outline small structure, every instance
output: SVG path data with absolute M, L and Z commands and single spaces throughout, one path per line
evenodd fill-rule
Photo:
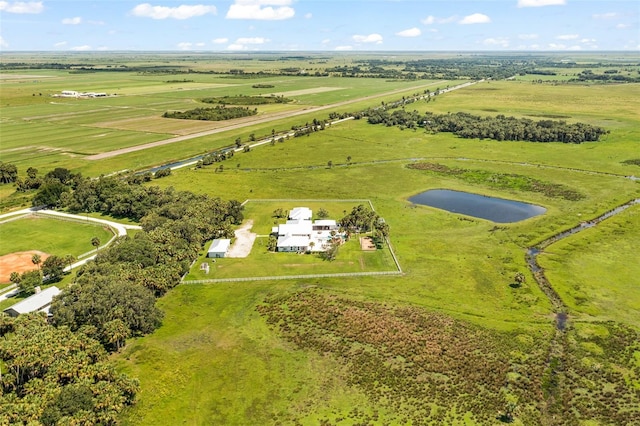
M 210 266 L 208 262 L 202 262 L 200 266 L 200 270 L 204 271 L 206 273 L 204 274 L 209 274 L 210 270 Z
M 38 311 L 45 312 L 49 317 L 50 313 L 49 310 L 54 296 L 56 296 L 61 293 L 60 289 L 54 286 L 52 286 L 21 301 L 4 310 L 6 314 L 12 317 L 16 317 L 22 314 Z
M 221 258 L 225 257 L 229 248 L 231 244 L 231 239 L 214 239 L 211 244 L 208 251 L 207 256 L 209 258 Z
M 71 90 L 63 90 L 59 96 L 62 97 L 72 97 L 76 98 L 79 96 L 79 92 Z

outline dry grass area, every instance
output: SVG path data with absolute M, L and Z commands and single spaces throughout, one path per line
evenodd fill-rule
M 49 254 L 35 250 L 27 251 L 17 252 L 1 256 L 0 257 L 0 283 L 6 283 L 10 281 L 9 277 L 12 272 L 16 272 L 21 273 L 35 269 L 38 267 L 32 263 L 32 256 L 36 254 L 40 255 L 43 262 L 49 257 Z
M 377 250 L 375 245 L 370 237 L 360 237 L 360 242 L 361 250 L 366 251 L 373 251 Z

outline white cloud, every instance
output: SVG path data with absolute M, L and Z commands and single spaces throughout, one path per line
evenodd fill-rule
M 227 47 L 227 50 L 248 50 L 250 46 L 262 45 L 271 41 L 263 37 L 242 37 L 235 40 L 236 41 Z
M 43 3 L 41 1 L 37 2 L 14 2 L 0 1 L 0 11 L 4 11 L 9 13 L 24 14 L 36 14 L 41 13 L 44 9 Z
M 579 38 L 579 35 L 577 34 L 564 34 L 566 35 L 562 35 L 556 36 L 556 39 L 561 40 L 574 40 Z
M 474 14 L 466 16 L 457 23 L 465 25 L 472 24 L 481 24 L 490 23 L 491 19 L 486 15 L 479 13 L 474 13 Z
M 441 24 L 445 24 L 454 22 L 459 18 L 455 15 L 444 18 L 439 18 L 431 15 L 427 17 L 421 20 L 421 21 L 424 25 Z
M 483 44 L 487 46 L 498 46 L 504 48 L 508 48 L 510 43 L 509 38 L 503 37 L 500 37 L 496 38 L 488 38 L 484 40 L 483 39 Z
M 313 17 L 312 13 L 308 13 L 304 15 L 304 18 L 307 19 L 311 19 Z
M 621 24 L 616 25 L 616 29 L 626 29 L 630 27 L 630 25 L 629 24 L 625 24 L 619 23 Z
M 353 50 L 353 46 L 347 45 L 341 45 L 343 46 L 338 46 L 334 49 L 337 51 L 348 51 Z
M 106 51 L 110 50 L 110 48 L 106 46 L 101 46 L 95 49 L 98 51 Z
M 567 0 L 519 0 L 517 5 L 519 8 L 530 7 L 542 7 L 546 6 L 565 5 Z
M 228 38 L 217 38 L 212 40 L 212 43 L 217 44 L 224 44 L 229 42 Z
M 380 44 L 383 42 L 383 38 L 380 34 L 374 33 L 367 35 L 355 35 L 353 36 L 353 40 L 360 43 L 373 43 Z
M 227 19 L 242 19 L 265 20 L 283 20 L 292 18 L 295 14 L 295 10 L 289 6 L 292 0 L 235 0 L 235 3 L 230 6 L 226 16 Z
M 9 46 L 8 42 L 1 36 L 0 37 L 0 48 L 8 48 Z
M 82 45 L 80 46 L 76 46 L 71 48 L 70 50 L 75 51 L 86 51 L 91 50 L 91 46 L 89 45 Z
M 331 40 L 329 39 L 323 39 L 321 43 L 323 44 L 327 44 L 331 42 Z
M 54 46 L 56 48 L 61 48 L 67 45 L 67 42 L 66 41 L 62 41 L 62 42 L 55 43 Z
M 189 42 L 181 42 L 177 44 L 177 47 L 181 50 L 189 50 L 192 48 L 193 44 Z
M 620 16 L 618 15 L 620 14 L 613 12 L 609 12 L 607 13 L 599 14 L 595 14 L 591 16 L 595 19 L 601 19 L 605 20 L 610 19 L 614 19 Z
M 245 37 L 243 38 L 238 38 L 235 43 L 244 45 L 249 44 L 264 44 L 270 41 L 271 40 L 261 37 Z
M 62 19 L 62 24 L 69 25 L 77 25 L 83 22 L 81 17 L 74 17 L 72 18 L 66 18 Z
M 154 19 L 165 19 L 170 18 L 182 20 L 191 18 L 208 14 L 216 14 L 217 10 L 215 6 L 199 5 L 181 5 L 177 7 L 153 6 L 148 3 L 144 3 L 138 5 L 131 10 L 131 13 L 135 16 L 142 17 L 146 17 Z
M 394 34 L 401 37 L 416 37 L 421 35 L 421 30 L 418 28 L 414 27 L 414 28 L 407 29 Z
M 533 40 L 538 38 L 540 36 L 537 34 L 522 34 L 518 35 L 518 38 L 522 40 Z

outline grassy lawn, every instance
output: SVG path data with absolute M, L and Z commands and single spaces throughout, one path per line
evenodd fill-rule
M 608 219 L 596 227 L 555 243 L 547 249 L 545 254 L 539 258 L 539 263 L 547 270 L 546 274 L 563 299 L 570 307 L 573 314 L 586 321 L 590 321 L 594 319 L 621 322 L 640 328 L 640 319 L 637 314 L 640 310 L 640 264 L 637 260 L 637 250 L 634 243 L 640 240 L 640 208 L 636 206 L 627 210 L 618 216 Z
M 92 250 L 91 240 L 95 235 L 105 244 L 113 235 L 109 229 L 99 225 L 89 224 L 37 217 L 27 217 L 20 219 L 0 224 L 0 255 L 29 250 L 37 250 L 47 253 L 62 256 L 69 254 L 78 256 Z

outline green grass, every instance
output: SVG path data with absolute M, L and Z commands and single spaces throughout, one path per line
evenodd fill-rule
M 538 261 L 545 269 L 548 277 L 565 302 L 570 306 L 571 312 L 579 318 L 588 321 L 595 319 L 616 321 L 640 328 L 640 319 L 637 314 L 640 310 L 640 265 L 637 261 L 637 250 L 634 242 L 640 240 L 640 208 L 636 206 L 630 208 L 620 215 L 606 220 L 596 227 L 551 245 Z
M 152 335 L 130 341 L 124 351 L 114 357 L 120 370 L 140 379 L 139 403 L 126 414 L 125 424 L 160 424 L 174 418 L 189 424 L 317 424 L 324 419 L 351 425 L 378 412 L 380 422 L 393 422 L 407 408 L 386 408 L 364 387 L 354 384 L 350 353 L 306 348 L 287 338 L 287 332 L 269 326 L 256 309 L 272 296 L 289 298 L 312 286 L 326 298 L 338 297 L 351 301 L 344 311 L 360 309 L 365 303 L 374 303 L 376 312 L 405 308 L 440 314 L 511 340 L 507 357 L 514 364 L 531 356 L 530 348 L 544 349 L 554 325 L 551 306 L 525 266 L 525 249 L 640 195 L 640 185 L 624 177 L 638 172 L 624 160 L 638 158 L 640 85 L 547 85 L 518 80 L 486 83 L 436 97 L 436 101 L 411 104 L 407 108 L 441 113 L 461 111 L 490 115 L 502 114 L 534 118 L 553 117 L 599 125 L 612 131 L 602 142 L 577 145 L 462 140 L 446 134 L 433 135 L 351 121 L 312 135 L 254 149 L 224 163 L 224 172 L 215 172 L 215 166 L 196 170 L 182 169 L 150 184 L 237 199 L 369 199 L 390 227 L 393 247 L 405 274 L 401 276 L 286 280 L 178 286 L 158 302 L 166 314 L 163 326 Z M 614 379 L 627 391 L 637 385 L 637 369 L 625 355 L 639 350 L 619 336 L 630 336 L 617 323 L 628 324 L 638 331 L 638 271 L 634 244 L 639 238 L 638 210 L 636 206 L 620 216 L 549 247 L 540 259 L 552 284 L 568 304 L 573 328 L 568 332 L 567 365 L 574 369 L 567 382 L 576 400 L 589 391 L 601 395 Z M 139 119 L 153 114 L 144 104 L 155 99 L 157 111 L 193 97 L 284 92 L 319 86 L 339 86 L 343 89 L 299 97 L 300 105 L 333 102 L 345 95 L 354 96 L 408 87 L 414 83 L 359 79 L 270 78 L 242 79 L 194 75 L 195 83 L 182 83 L 183 90 L 166 91 L 171 76 L 138 76 L 119 74 L 103 81 L 132 95 L 109 99 L 113 106 L 130 106 L 131 118 Z M 408 203 L 407 197 L 434 187 L 460 190 L 532 203 L 548 208 L 544 215 L 513 224 L 500 225 Z M 265 135 L 305 122 L 308 117 L 297 117 L 93 163 L 58 153 L 42 160 L 72 165 L 89 175 L 161 163 L 209 150 L 250 134 Z M 572 202 L 510 187 L 497 188 L 481 180 L 470 182 L 405 167 L 418 158 L 475 171 L 476 177 L 509 172 L 576 189 L 586 198 Z M 260 276 L 328 265 L 309 256 L 266 253 L 259 238 L 249 259 L 218 259 L 215 274 L 223 276 Z M 249 203 L 244 216 L 255 219 L 254 230 L 265 235 L 273 224 L 269 214 L 277 207 L 325 207 L 333 217 L 342 217 L 339 205 L 292 201 L 289 205 Z M 91 120 L 106 117 L 107 112 L 68 108 L 80 114 L 59 120 L 30 122 L 37 130 L 63 121 L 70 129 L 82 123 L 93 132 Z M 359 267 L 360 251 L 347 245 L 332 268 Z M 491 361 L 499 353 L 488 340 L 476 349 Z M 447 407 L 445 425 L 463 417 L 472 425 L 472 418 Z M 303 336 L 323 335 L 325 328 L 296 328 Z M 510 286 L 517 272 L 525 273 L 526 283 L 518 289 Z M 348 110 L 380 104 L 378 99 L 340 108 Z M 84 88 L 102 74 L 78 75 Z M 47 115 L 48 105 L 33 102 L 37 115 Z M 273 83 L 274 89 L 250 89 L 254 83 Z M 24 112 L 5 107 L 10 121 Z M 366 267 L 385 268 L 385 256 Z M 194 58 L 184 61 L 184 66 L 204 66 Z M 27 106 L 29 99 L 16 94 L 16 102 Z M 248 68 L 259 69 L 258 60 L 246 63 Z M 588 410 L 581 420 L 595 420 Z M 439 338 L 427 343 L 437 345 L 445 341 Z M 224 82 L 232 86 L 204 87 Z M 294 315 L 286 303 L 282 312 Z M 364 324 L 381 322 L 383 315 Z M 232 60 L 214 66 L 231 66 Z M 520 376 L 513 370 L 507 378 Z
M 27 217 L 0 224 L 0 255 L 21 251 L 36 250 L 59 256 L 71 255 L 78 256 L 92 250 L 91 240 L 95 235 L 105 244 L 113 235 L 111 231 L 99 225 L 89 224 L 45 218 Z

